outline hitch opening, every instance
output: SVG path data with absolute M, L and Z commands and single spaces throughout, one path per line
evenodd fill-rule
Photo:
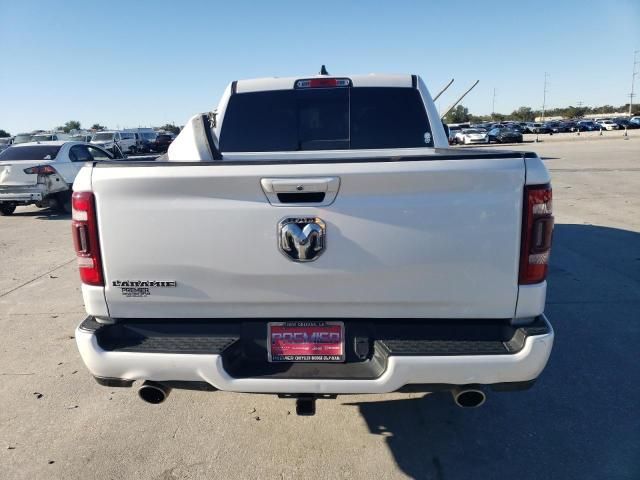
M 277 397 L 285 399 L 296 399 L 296 414 L 300 416 L 313 416 L 316 412 L 316 400 L 321 399 L 334 399 L 338 396 L 334 394 L 303 394 L 281 393 Z
M 296 414 L 300 416 L 311 416 L 315 415 L 316 411 L 316 398 L 312 396 L 301 396 L 296 399 Z

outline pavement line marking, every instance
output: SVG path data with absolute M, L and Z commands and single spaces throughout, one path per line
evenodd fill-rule
M 597 305 L 620 304 L 629 304 L 633 305 L 636 304 L 640 304 L 640 300 L 632 300 L 615 300 L 593 301 L 583 301 L 579 300 L 567 301 L 561 301 L 553 302 L 547 301 L 545 305 L 572 305 L 576 304 L 587 305 Z
M 608 168 L 581 168 L 583 169 L 577 168 L 549 168 L 550 171 L 555 172 L 616 172 L 631 172 L 640 171 L 640 168 L 631 167 L 629 168 L 621 168 L 612 167 Z
M 74 258 L 64 263 L 59 265 L 48 271 L 22 284 L 15 287 L 4 293 L 0 294 L 0 298 L 1 298 L 27 285 L 65 266 L 75 261 L 76 259 L 74 256 Z
M 37 312 L 27 313 L 13 312 L 6 315 L 23 316 L 31 316 L 52 315 L 61 316 L 71 314 L 83 314 L 87 311 L 83 310 L 81 311 L 56 312 Z M 2 317 L 0 314 L 0 320 Z

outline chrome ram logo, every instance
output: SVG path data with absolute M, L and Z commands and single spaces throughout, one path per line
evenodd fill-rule
M 326 247 L 325 238 L 326 228 L 324 223 L 321 219 L 314 217 L 293 217 L 281 220 L 278 225 L 278 244 L 280 251 L 292 261 L 301 262 L 307 262 L 316 260 L 322 253 Z

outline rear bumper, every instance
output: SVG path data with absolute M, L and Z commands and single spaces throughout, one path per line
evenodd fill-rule
M 139 320 L 102 326 L 89 316 L 76 330 L 76 340 L 81 355 L 90 372 L 103 384 L 129 386 L 136 380 L 153 380 L 157 382 L 207 384 L 216 389 L 238 392 L 294 394 L 341 394 L 386 393 L 421 386 L 423 391 L 435 390 L 444 385 L 492 385 L 498 388 L 511 384 L 531 384 L 544 369 L 553 345 L 553 331 L 545 316 L 540 316 L 529 326 L 513 327 L 501 321 L 459 321 L 453 325 L 442 321 L 362 320 L 345 320 L 347 362 L 338 364 L 295 363 L 267 363 L 265 341 L 266 322 L 253 321 L 228 323 L 180 320 L 169 321 Z M 366 358 L 357 358 L 349 349 L 356 341 L 366 341 L 370 347 Z
M 4 187 L 0 189 L 0 202 L 15 203 L 33 203 L 41 201 L 46 195 L 43 189 L 39 186 L 27 187 L 29 188 L 21 187 L 17 187 L 13 188 L 9 187 Z

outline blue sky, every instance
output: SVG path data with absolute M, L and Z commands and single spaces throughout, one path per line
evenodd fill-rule
M 52 128 L 74 118 L 87 127 L 96 121 L 112 128 L 158 125 L 171 121 L 181 125 L 193 114 L 213 108 L 227 83 L 233 80 L 263 76 L 296 76 L 316 73 L 323 62 L 333 74 L 381 72 L 420 74 L 434 93 L 453 77 L 457 80 L 439 102 L 442 109 L 477 79 L 481 82 L 463 103 L 475 114 L 491 113 L 492 91 L 496 89 L 496 112 L 509 112 L 521 105 L 541 107 L 544 73 L 549 71 L 547 104 L 551 107 L 578 103 L 622 105 L 629 100 L 634 49 L 640 49 L 640 0 L 447 2 L 423 1 L 227 1 L 61 1 L 0 0 L 0 128 L 13 132 Z M 640 75 L 635 89 L 640 95 Z

